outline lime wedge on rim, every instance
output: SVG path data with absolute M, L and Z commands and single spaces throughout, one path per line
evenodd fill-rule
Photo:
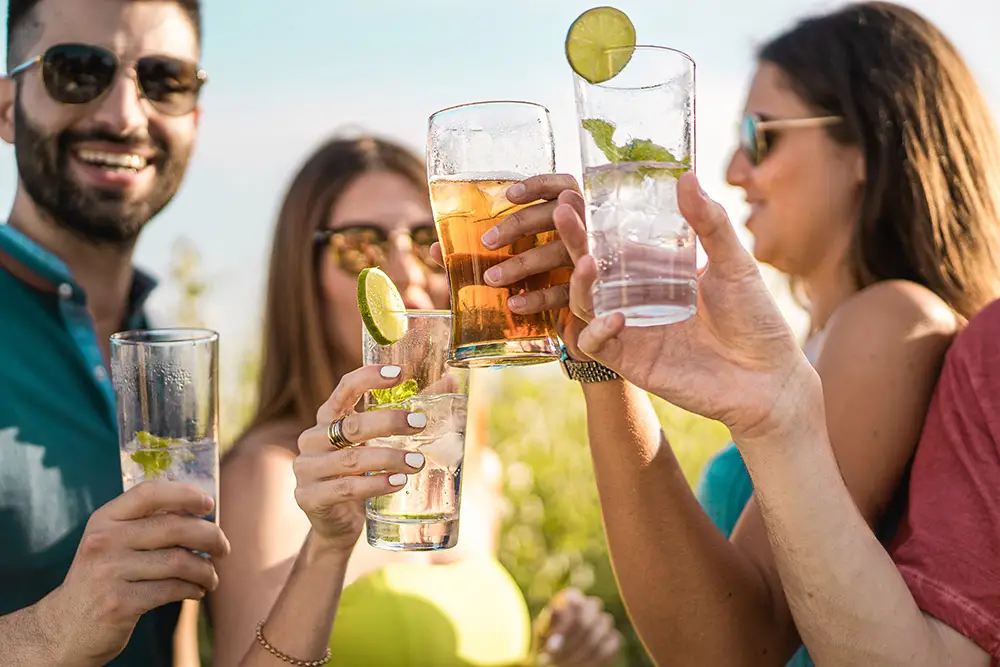
M 366 268 L 359 274 L 357 291 L 358 305 L 362 320 L 372 338 L 380 345 L 385 346 L 393 344 L 402 338 L 407 330 L 407 319 L 405 315 L 405 306 L 402 296 L 387 274 L 377 268 Z
M 592 84 L 596 84 L 609 80 L 622 71 L 632 57 L 636 43 L 636 31 L 629 17 L 617 8 L 605 6 L 590 9 L 579 16 L 570 27 L 566 38 L 565 49 L 567 58 L 572 69 L 580 76 Z

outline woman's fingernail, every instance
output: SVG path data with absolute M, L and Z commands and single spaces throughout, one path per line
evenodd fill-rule
M 524 185 L 520 183 L 518 183 L 507 189 L 506 195 L 508 198 L 512 197 L 519 198 L 525 194 L 526 189 Z
M 394 379 L 399 377 L 401 373 L 401 368 L 398 366 L 392 365 L 388 365 L 381 368 L 380 373 L 383 378 L 390 379 Z
M 389 484 L 393 486 L 402 486 L 406 484 L 408 478 L 406 474 L 400 473 L 389 475 L 388 480 Z
M 493 267 L 484 272 L 484 279 L 489 283 L 494 284 L 499 283 L 502 277 L 502 271 L 497 267 Z
M 524 308 L 526 304 L 526 298 L 520 295 L 516 295 L 509 298 L 508 301 L 508 306 L 513 309 L 519 309 Z
M 424 428 L 427 423 L 427 416 L 421 413 L 409 413 L 406 418 L 408 425 L 412 428 Z
M 560 634 L 553 634 L 546 643 L 546 651 L 550 653 L 556 653 L 561 649 L 564 643 L 564 637 Z
M 407 465 L 415 469 L 419 469 L 424 463 L 424 457 L 422 454 L 415 452 L 410 452 L 405 455 L 404 459 Z
M 482 243 L 488 248 L 493 248 L 499 240 L 499 233 L 495 227 L 487 231 L 481 238 Z

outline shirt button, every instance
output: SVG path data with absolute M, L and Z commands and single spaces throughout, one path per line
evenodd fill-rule
M 73 287 L 67 283 L 63 283 L 58 286 L 58 295 L 60 299 L 64 300 L 68 300 L 72 298 L 73 294 Z
M 98 366 L 94 368 L 94 373 L 95 377 L 99 380 L 104 380 L 107 376 L 107 372 L 104 366 Z

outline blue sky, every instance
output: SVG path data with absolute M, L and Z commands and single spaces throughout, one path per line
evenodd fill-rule
M 204 115 L 199 145 L 184 186 L 174 203 L 147 229 L 137 251 L 138 263 L 165 276 L 171 247 L 181 237 L 193 242 L 200 252 L 211 287 L 206 300 L 205 318 L 230 341 L 230 352 L 251 341 L 257 328 L 271 227 L 284 189 L 300 162 L 318 141 L 339 129 L 353 126 L 394 137 L 417 149 L 423 148 L 428 114 L 451 104 L 487 99 L 526 99 L 546 105 L 552 113 L 559 170 L 580 171 L 571 76 L 562 51 L 565 32 L 575 16 L 596 3 L 591 0 L 511 0 L 504 2 L 449 0 L 348 2 L 344 0 L 299 0 L 292 2 L 245 0 L 205 0 L 205 65 L 212 77 L 203 98 Z M 707 190 L 726 204 L 735 221 L 745 217 L 740 193 L 725 186 L 722 175 L 753 64 L 753 47 L 788 25 L 796 17 L 843 4 L 808 0 L 753 0 L 667 1 L 623 0 L 614 4 L 633 18 L 640 42 L 671 46 L 688 52 L 697 61 L 697 167 Z M 964 53 L 1000 119 L 1000 44 L 995 37 L 1000 11 L 995 0 L 916 0 L 906 3 L 938 23 Z M 0 162 L 0 206 L 9 206 L 16 184 L 12 150 Z M 165 288 L 153 303 L 169 312 L 172 294 Z

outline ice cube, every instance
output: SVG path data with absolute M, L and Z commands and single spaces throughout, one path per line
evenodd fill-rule
M 436 466 L 454 470 L 463 460 L 464 440 L 462 433 L 452 431 L 439 436 L 431 442 L 420 447 L 420 451 L 428 458 L 428 462 Z

